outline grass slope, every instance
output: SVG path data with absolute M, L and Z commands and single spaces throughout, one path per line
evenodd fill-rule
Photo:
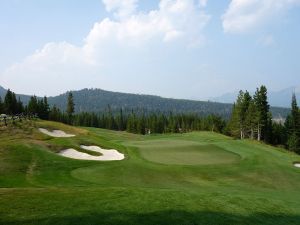
M 91 128 L 76 128 L 53 122 L 38 121 L 36 122 L 24 122 L 8 128 L 0 127 L 0 224 L 63 224 L 128 224 L 132 225 L 153 224 L 174 225 L 221 224 L 297 224 L 300 220 L 300 169 L 293 167 L 292 162 L 300 160 L 300 157 L 281 149 L 250 141 L 239 141 L 217 134 L 206 132 L 197 132 L 180 134 L 141 136 L 122 132 L 117 132 Z M 126 155 L 126 160 L 115 162 L 102 162 L 74 160 L 62 157 L 54 153 L 66 148 L 78 149 L 80 144 L 95 145 L 110 149 L 117 149 Z M 70 138 L 52 138 L 37 132 L 38 127 L 63 130 L 78 136 Z

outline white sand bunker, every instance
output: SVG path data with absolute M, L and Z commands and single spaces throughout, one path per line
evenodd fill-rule
M 108 161 L 113 161 L 122 160 L 125 158 L 124 154 L 121 153 L 116 150 L 106 150 L 101 148 L 97 146 L 86 146 L 83 145 L 79 146 L 83 149 L 98 152 L 102 154 L 101 156 L 96 156 L 90 155 L 86 153 L 80 152 L 74 149 L 67 149 L 60 152 L 59 155 L 75 159 L 85 160 L 89 160 Z
M 47 135 L 54 137 L 72 137 L 76 136 L 72 134 L 68 134 L 63 131 L 59 130 L 55 130 L 51 131 L 48 130 L 43 128 L 39 128 L 39 131 Z
M 300 168 L 300 163 L 294 163 L 294 166 Z

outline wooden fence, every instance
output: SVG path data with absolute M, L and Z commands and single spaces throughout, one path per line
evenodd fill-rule
M 10 115 L 2 114 L 0 116 L 0 126 L 6 126 L 10 123 L 13 123 L 18 121 L 20 122 L 25 119 L 28 120 L 34 119 L 38 118 L 37 114 L 31 114 L 33 113 L 27 114 L 23 114 L 23 113 L 21 114 Z

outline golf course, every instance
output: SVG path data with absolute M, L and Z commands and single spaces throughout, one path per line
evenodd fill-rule
M 0 225 L 42 225 L 46 224 L 69 225 L 117 224 L 136 225 L 177 225 L 224 224 L 228 225 L 243 224 L 283 224 L 300 224 L 300 168 L 295 167 L 293 163 L 300 162 L 300 156 L 286 150 L 250 140 L 238 140 L 212 132 L 194 132 L 179 134 L 161 134 L 141 135 L 95 128 L 77 127 L 65 125 L 61 123 L 39 120 L 23 121 L 12 125 L 0 127 Z M 85 155 L 90 155 L 101 160 L 82 160 L 67 157 L 59 153 L 67 148 Z M 123 156 L 115 160 L 101 161 L 102 149 L 106 149 Z M 59 130 L 65 137 L 54 137 L 43 133 L 38 129 Z M 95 146 L 100 150 L 96 152 L 92 148 L 83 146 Z

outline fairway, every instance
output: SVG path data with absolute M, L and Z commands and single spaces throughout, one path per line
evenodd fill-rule
M 228 151 L 222 148 L 212 144 L 202 145 L 198 143 L 186 141 L 172 141 L 159 141 L 155 142 L 150 140 L 150 143 L 142 142 L 137 145 L 142 157 L 150 161 L 164 164 L 185 165 L 206 165 L 221 164 L 238 162 L 240 158 L 238 154 Z
M 183 134 L 139 135 L 93 128 L 72 127 L 58 123 L 39 120 L 19 123 L 13 127 L 0 127 L 0 224 L 7 225 L 95 225 L 101 224 L 106 225 L 122 224 L 129 225 L 194 225 L 211 224 L 240 225 L 264 224 L 275 225 L 300 224 L 300 169 L 293 166 L 293 162 L 300 161 L 300 157 L 284 150 L 249 140 L 242 141 L 232 139 L 222 135 L 209 132 L 195 132 Z M 99 146 L 105 149 L 115 149 L 126 156 L 122 161 L 92 161 L 71 159 L 58 155 L 61 150 L 71 148 L 78 149 L 81 145 L 90 146 Z M 57 129 L 77 136 L 65 138 L 59 138 L 48 136 L 38 131 L 39 126 L 52 130 Z

